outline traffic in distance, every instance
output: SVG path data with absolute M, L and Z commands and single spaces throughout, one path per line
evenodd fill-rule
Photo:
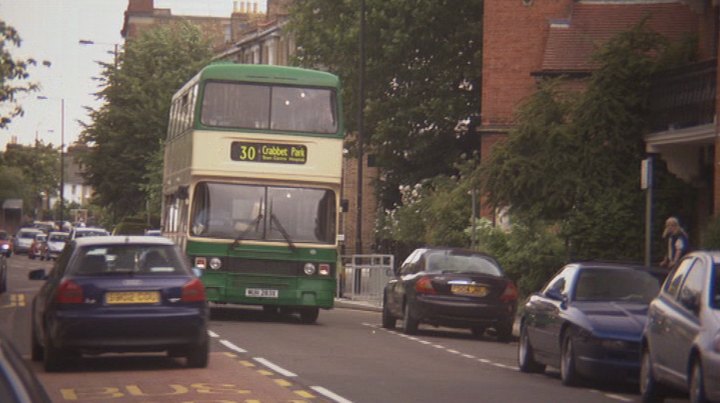
M 205 67 L 173 96 L 164 161 L 162 236 L 111 235 L 106 229 L 85 227 L 59 228 L 40 224 L 19 229 L 1 257 L 27 255 L 32 260 L 54 258 L 51 269 L 30 270 L 27 278 L 41 284 L 31 303 L 31 360 L 41 362 L 46 373 L 66 370 L 73 362 L 104 354 L 160 352 L 171 358 L 182 358 L 189 369 L 209 367 L 213 314 L 228 306 L 256 306 L 269 318 L 297 314 L 307 333 L 323 332 L 320 310 L 334 309 L 341 263 L 338 251 L 343 123 L 337 76 L 323 72 L 278 66 L 217 64 Z M 513 348 L 513 367 L 526 374 L 557 367 L 561 384 L 568 386 L 602 383 L 609 372 L 645 401 L 657 401 L 686 392 L 695 401 L 717 398 L 717 333 L 708 334 L 698 322 L 716 323 L 718 287 L 704 284 L 717 284 L 717 256 L 692 255 L 669 273 L 624 263 L 578 262 L 564 266 L 544 287 L 521 304 L 516 286 L 493 257 L 474 251 L 446 248 L 419 248 L 394 268 L 382 294 L 383 303 L 377 326 L 392 336 L 398 320 L 406 337 L 422 336 L 431 328 L 466 328 L 476 340 Z M 681 316 L 682 340 L 672 340 L 662 324 Z M 665 357 L 666 346 L 683 343 L 682 356 Z M 50 236 L 63 247 L 50 255 Z M 349 401 L 330 392 L 325 395 L 330 400 Z M 511 344 L 519 333 L 517 348 Z

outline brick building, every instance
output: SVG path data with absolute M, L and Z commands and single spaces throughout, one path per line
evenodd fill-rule
M 716 86 L 718 51 L 718 2 L 709 0 L 486 0 L 484 14 L 482 107 L 480 132 L 483 158 L 487 157 L 496 143 L 504 138 L 513 124 L 513 115 L 522 101 L 534 92 L 541 78 L 563 75 L 579 83 L 594 69 L 589 58 L 594 48 L 619 32 L 627 30 L 645 18 L 651 28 L 672 40 L 693 36 L 698 38 L 699 63 L 656 77 L 653 86 L 653 101 L 652 132 L 645 137 L 647 151 L 663 159 L 673 173 L 694 186 L 699 202 L 695 217 L 688 218 L 697 223 L 706 222 L 709 216 L 720 212 L 720 156 L 715 151 L 719 130 L 716 117 L 718 110 Z M 492 216 L 494 212 L 484 209 L 484 216 Z

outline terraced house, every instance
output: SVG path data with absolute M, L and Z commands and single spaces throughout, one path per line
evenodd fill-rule
M 549 77 L 563 76 L 580 87 L 595 67 L 590 57 L 595 47 L 616 34 L 629 29 L 645 18 L 650 28 L 672 40 L 680 40 L 689 36 L 697 38 L 699 62 L 657 76 L 653 81 L 651 131 L 645 138 L 646 151 L 665 161 L 670 171 L 693 186 L 698 205 L 691 217 L 684 217 L 696 229 L 712 215 L 720 212 L 720 155 L 715 151 L 720 131 L 717 120 L 718 108 L 716 84 L 718 72 L 719 4 L 718 0 L 484 0 L 484 50 L 481 122 L 479 130 L 483 158 L 487 158 L 496 143 L 505 137 L 513 124 L 513 116 L 521 102 L 536 90 L 539 80 Z M 484 216 L 491 217 L 496 213 L 485 209 Z

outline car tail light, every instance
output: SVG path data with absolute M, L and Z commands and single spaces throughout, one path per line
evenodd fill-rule
M 500 297 L 500 301 L 503 302 L 511 302 L 516 301 L 518 297 L 518 293 L 517 289 L 515 285 L 512 281 L 508 281 L 506 285 L 506 287 L 503 293 Z
M 205 289 L 202 283 L 199 279 L 195 278 L 184 285 L 182 288 L 181 300 L 184 302 L 200 302 L 205 300 Z
M 83 302 L 83 291 L 80 285 L 70 280 L 65 280 L 61 282 L 58 288 L 56 296 L 56 302 L 62 304 L 78 304 Z
M 422 294 L 437 294 L 436 290 L 432 287 L 431 277 L 422 277 L 415 283 L 415 292 Z

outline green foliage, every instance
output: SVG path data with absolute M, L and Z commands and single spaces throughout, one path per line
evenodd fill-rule
M 32 58 L 23 59 L 13 58 L 11 51 L 14 48 L 19 48 L 22 42 L 21 38 L 17 30 L 0 19 L 0 105 L 4 111 L 0 115 L 0 129 L 7 127 L 14 118 L 23 114 L 23 108 L 17 101 L 20 94 L 33 92 L 39 89 L 37 84 L 25 81 L 30 77 L 29 71 L 31 67 L 36 65 L 37 61 Z M 44 60 L 43 65 L 49 67 L 50 63 Z
M 477 237 L 479 241 L 478 249 L 495 257 L 507 273 L 518 285 L 521 295 L 527 295 L 540 289 L 559 268 L 563 266 L 565 260 L 563 254 L 564 246 L 562 241 L 552 228 L 540 223 L 536 223 L 532 225 L 513 225 L 508 232 L 494 225 L 486 219 L 481 219 L 477 224 Z
M 461 180 L 461 177 L 441 175 L 412 186 L 405 186 L 401 189 L 402 203 L 397 205 L 394 209 L 387 209 L 380 215 L 380 222 L 377 226 L 378 230 L 376 235 L 381 242 L 392 239 L 406 244 L 465 247 L 469 245 L 469 237 L 465 230 L 468 226 L 472 206 L 470 192 L 473 182 L 466 180 Z M 468 173 L 473 166 L 470 162 L 457 167 L 461 173 Z
M 702 245 L 700 245 L 702 249 L 715 250 L 720 250 L 720 217 L 716 216 L 710 220 L 705 229 L 703 235 L 703 240 Z
M 39 205 L 41 193 L 49 197 L 53 197 L 59 195 L 60 151 L 51 145 L 46 145 L 41 141 L 37 141 L 34 146 L 12 145 L 3 154 L 1 169 L 6 170 L 7 175 L 2 175 L 4 183 L 0 188 L 0 200 L 11 198 L 22 198 L 26 213 L 32 214 L 34 206 Z
M 93 124 L 85 126 L 80 140 L 92 148 L 80 159 L 87 167 L 86 181 L 97 191 L 94 202 L 106 208 L 112 222 L 118 217 L 124 217 L 146 210 L 146 199 L 157 200 L 157 190 L 161 181 L 160 165 L 156 162 L 167 130 L 167 122 L 172 94 L 184 83 L 208 63 L 212 56 L 212 48 L 209 40 L 199 28 L 189 23 L 181 23 L 144 31 L 139 37 L 127 42 L 123 53 L 118 57 L 119 69 L 113 64 L 101 63 L 104 68 L 104 86 L 98 96 L 106 101 L 103 107 L 90 113 Z M 151 207 L 159 209 L 159 204 L 155 201 Z
M 482 48 L 482 0 L 457 1 L 415 0 L 366 0 L 366 53 L 364 138 L 384 174 L 377 184 L 382 208 L 388 209 L 401 202 L 400 189 L 439 175 L 456 173 L 454 164 L 461 159 L 470 157 L 477 148 L 477 135 L 454 130 L 459 121 L 477 113 L 480 108 L 480 80 Z M 292 13 L 290 27 L 300 48 L 295 62 L 301 66 L 326 68 L 340 76 L 344 84 L 343 93 L 349 131 L 358 129 L 359 91 L 359 3 L 354 0 L 306 0 L 295 3 Z
M 596 258 L 641 260 L 643 250 L 645 197 L 639 186 L 640 161 L 645 157 L 643 137 L 647 130 L 646 123 L 650 76 L 658 67 L 667 46 L 667 41 L 641 23 L 629 31 L 616 35 L 595 53 L 594 59 L 599 65 L 588 80 L 587 90 L 577 95 L 569 94 L 553 82 L 545 83 L 521 109 L 517 126 L 510 132 L 506 142 L 496 147 L 491 158 L 478 171 L 493 206 L 510 206 L 510 211 L 525 223 L 541 221 L 559 223 L 559 235 L 567 240 L 568 254 L 570 258 Z M 674 182 L 661 168 L 655 175 L 660 183 Z M 664 195 L 663 202 L 677 199 L 677 193 Z

